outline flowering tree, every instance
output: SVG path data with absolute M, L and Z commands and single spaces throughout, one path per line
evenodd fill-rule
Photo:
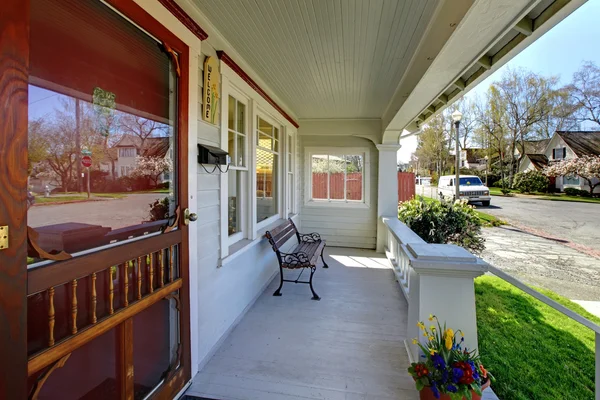
M 138 156 L 136 159 L 136 164 L 134 169 L 131 174 L 134 177 L 146 177 L 152 179 L 156 187 L 158 184 L 158 179 L 163 172 L 168 172 L 172 170 L 172 165 L 171 160 L 162 157 L 142 156 Z
M 590 194 L 593 194 L 596 187 L 600 185 L 600 156 L 582 156 L 582 157 L 565 160 L 551 165 L 544 169 L 544 173 L 548 176 L 554 177 L 559 176 L 578 176 L 584 179 L 587 183 L 590 189 Z M 597 183 L 593 183 L 594 179 L 596 179 Z

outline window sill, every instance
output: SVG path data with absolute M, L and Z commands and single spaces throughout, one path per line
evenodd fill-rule
M 305 206 L 310 207 L 314 207 L 337 208 L 351 208 L 366 209 L 371 208 L 369 204 L 361 202 L 346 202 L 324 201 L 318 201 L 310 200 L 312 201 L 305 202 Z

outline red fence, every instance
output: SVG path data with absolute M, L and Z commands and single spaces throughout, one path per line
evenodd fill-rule
M 409 201 L 415 197 L 415 174 L 406 172 L 398 172 L 398 198 L 399 202 Z
M 363 173 L 347 173 L 346 188 L 346 200 L 362 200 L 362 187 Z M 327 186 L 328 173 L 312 173 L 312 199 L 328 199 Z M 336 200 L 344 200 L 344 173 L 334 173 L 329 175 L 329 199 Z

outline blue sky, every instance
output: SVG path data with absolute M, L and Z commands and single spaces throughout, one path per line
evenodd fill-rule
M 600 66 L 600 0 L 589 0 L 587 2 L 506 64 L 469 92 L 466 97 L 483 94 L 494 81 L 499 79 L 507 68 L 525 68 L 539 74 L 547 76 L 558 76 L 562 84 L 568 83 L 584 61 L 592 61 Z M 398 154 L 398 159 L 403 162 L 409 162 L 411 153 L 416 149 L 417 142 L 416 135 L 402 141 L 402 147 Z

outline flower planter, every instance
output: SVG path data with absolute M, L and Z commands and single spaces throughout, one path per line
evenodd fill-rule
M 420 392 L 420 400 L 450 400 L 450 396 L 447 394 L 440 394 L 440 397 L 438 398 L 435 397 L 430 387 L 424 387 Z M 481 400 L 481 396 L 477 395 L 476 393 L 472 391 L 472 400 Z M 482 386 L 482 391 L 490 386 L 490 380 L 488 379 Z

